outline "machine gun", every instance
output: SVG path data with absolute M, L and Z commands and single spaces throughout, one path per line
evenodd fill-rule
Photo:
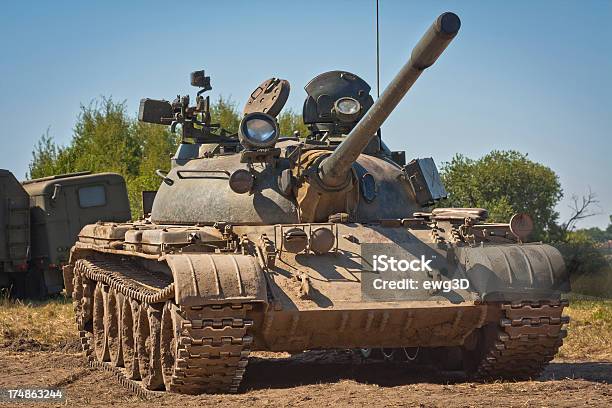
M 177 125 L 180 125 L 181 134 L 183 143 L 227 143 L 234 144 L 239 143 L 235 135 L 230 135 L 218 124 L 211 123 L 210 102 L 210 96 L 203 97 L 203 93 L 212 89 L 209 76 L 205 76 L 205 70 L 191 72 L 191 85 L 201 89 L 197 92 L 195 106 L 190 106 L 190 95 L 178 95 L 172 102 L 147 98 L 141 99 L 139 109 L 138 120 L 142 122 L 166 125 L 170 125 L 171 131 L 175 134 Z

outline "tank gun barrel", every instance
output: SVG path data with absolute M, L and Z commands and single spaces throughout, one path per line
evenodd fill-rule
M 386 88 L 382 94 L 353 129 L 346 138 L 335 150 L 332 155 L 325 159 L 319 168 L 319 175 L 323 183 L 330 187 L 336 187 L 344 184 L 349 170 L 354 162 L 376 134 L 380 127 L 425 69 L 431 66 L 437 59 L 456 35 L 460 27 L 460 19 L 455 13 L 447 12 L 438 17 L 417 44 L 413 50 L 410 58 Z

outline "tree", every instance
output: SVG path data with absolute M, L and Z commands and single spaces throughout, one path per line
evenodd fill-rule
M 281 136 L 293 136 L 296 130 L 302 138 L 306 137 L 309 132 L 307 127 L 303 121 L 302 115 L 296 113 L 290 109 L 281 112 L 278 117 L 279 129 Z
M 579 199 L 577 195 L 572 195 L 572 204 L 570 207 L 572 210 L 572 214 L 566 222 L 561 225 L 561 229 L 564 234 L 574 229 L 578 221 L 597 215 L 598 214 L 590 209 L 599 202 L 596 197 L 596 194 L 591 191 L 589 186 L 588 194 Z
M 163 126 L 133 121 L 131 130 L 137 137 L 142 150 L 142 154 L 138 169 L 138 175 L 128 180 L 128 193 L 132 210 L 132 214 L 136 217 L 142 215 L 141 207 L 142 191 L 153 191 L 158 189 L 160 184 L 160 179 L 154 172 L 159 169 L 165 171 L 170 170 L 171 158 L 177 149 L 179 141 L 177 135 L 171 133 L 167 126 Z
M 110 171 L 119 173 L 127 178 L 136 177 L 139 173 L 139 166 L 142 159 L 142 152 L 141 139 L 133 130 L 133 120 L 127 115 L 125 102 L 115 102 L 110 98 L 103 97 L 99 100 L 94 100 L 87 106 L 81 106 L 81 110 L 74 128 L 74 133 L 72 141 L 69 147 L 72 159 L 72 165 L 76 171 L 88 170 L 94 172 Z
M 608 262 L 602 252 L 598 249 L 593 240 L 585 230 L 579 230 L 575 231 L 568 231 L 563 241 L 554 243 L 561 252 L 565 261 L 567 271 L 571 276 L 587 275 L 591 276 L 603 273 L 607 273 L 609 266 Z
M 30 178 L 39 178 L 55 174 L 60 174 L 69 172 L 67 164 L 67 149 L 57 145 L 49 134 L 49 129 L 47 129 L 46 133 L 42 135 L 32 153 L 32 159 L 29 165 L 29 169 L 26 177 Z
M 103 97 L 85 106 L 83 104 L 75 125 L 71 142 L 66 147 L 58 146 L 48 132 L 41 137 L 34 149 L 29 167 L 28 178 L 35 178 L 80 171 L 105 172 L 117 172 L 126 179 L 133 217 L 137 218 L 140 214 L 141 191 L 146 190 L 157 190 L 160 180 L 154 173 L 156 169 L 169 169 L 171 156 L 177 148 L 177 138 L 170 133 L 167 127 L 137 122 L 127 114 L 124 102 L 116 102 L 109 98 Z
M 229 98 L 225 98 L 220 95 L 216 102 L 211 104 L 211 119 L 213 124 L 220 124 L 222 129 L 223 129 L 231 134 L 237 133 L 241 117 L 237 107 L 237 103 Z
M 448 200 L 440 205 L 458 207 L 481 207 L 489 210 L 489 222 L 507 222 L 514 213 L 526 212 L 534 219 L 533 239 L 546 239 L 555 228 L 558 215 L 554 208 L 562 196 L 562 190 L 557 175 L 549 168 L 541 164 L 528 160 L 527 155 L 516 151 L 494 151 L 477 160 L 470 159 L 460 154 L 454 156 L 452 160 L 442 166 L 441 175 L 449 194 Z
M 605 230 L 603 230 L 597 227 L 593 227 L 585 229 L 580 229 L 575 232 L 581 232 L 585 234 L 593 241 L 599 243 L 607 242 L 612 240 L 612 218 L 611 221 Z

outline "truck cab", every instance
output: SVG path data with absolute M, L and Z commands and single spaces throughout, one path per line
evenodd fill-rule
M 123 222 L 131 219 L 130 208 L 125 181 L 121 175 L 114 173 L 99 173 L 82 172 L 53 176 L 26 181 L 21 184 L 29 196 L 31 241 L 30 268 L 31 277 L 26 284 L 31 289 L 38 289 L 41 294 L 58 294 L 63 288 L 61 268 L 68 260 L 70 249 L 76 240 L 82 227 L 100 221 Z

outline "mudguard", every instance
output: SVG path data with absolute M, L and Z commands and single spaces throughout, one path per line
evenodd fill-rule
M 262 269 L 255 258 L 247 255 L 233 254 L 184 254 L 167 255 L 165 259 L 172 272 L 174 280 L 176 301 L 177 305 L 201 305 L 203 301 L 215 303 L 225 303 L 251 301 L 260 301 L 265 302 L 267 298 L 266 284 Z
M 523 300 L 536 300 L 559 299 L 561 292 L 569 290 L 569 281 L 562 256 L 558 250 L 551 245 L 537 244 L 500 245 L 476 247 L 462 247 L 456 249 L 457 258 L 471 283 L 471 288 L 479 293 L 482 299 L 486 301 Z

